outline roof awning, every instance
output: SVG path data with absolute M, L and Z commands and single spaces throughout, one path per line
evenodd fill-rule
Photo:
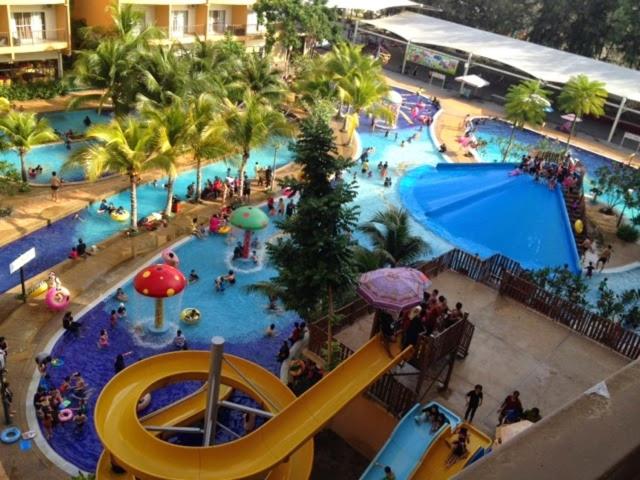
M 406 11 L 396 15 L 374 20 L 365 20 L 361 22 L 390 32 L 414 43 L 445 47 L 469 53 L 475 56 L 482 57 L 507 65 L 547 82 L 564 84 L 573 76 L 584 73 L 592 79 L 604 82 L 609 93 L 629 100 L 640 101 L 640 71 L 631 69 L 528 42 L 465 26 L 413 12 Z
M 377 12 L 378 11 L 396 7 L 416 6 L 420 5 L 415 2 L 408 0 L 328 0 L 327 5 L 329 7 L 334 7 L 339 9 L 354 10 L 361 10 Z
M 467 75 L 454 78 L 457 81 L 471 86 L 475 88 L 482 88 L 487 86 L 491 83 L 477 75 L 471 74 L 473 75 Z

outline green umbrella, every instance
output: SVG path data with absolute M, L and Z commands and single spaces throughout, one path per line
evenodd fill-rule
M 235 227 L 245 230 L 244 241 L 242 255 L 243 258 L 248 258 L 250 249 L 251 237 L 251 232 L 261 230 L 267 227 L 269 222 L 269 219 L 266 213 L 260 208 L 251 206 L 244 206 L 234 210 L 229 219 L 229 223 Z

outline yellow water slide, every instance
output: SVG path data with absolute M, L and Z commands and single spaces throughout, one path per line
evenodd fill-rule
M 467 464 L 483 455 L 492 446 L 492 439 L 468 423 L 463 423 L 458 428 L 463 427 L 467 428 L 469 434 L 468 455 L 464 458 L 458 460 L 450 466 L 447 466 L 447 461 L 451 455 L 453 442 L 457 438 L 457 434 L 451 431 L 450 427 L 444 429 L 436 440 L 425 453 L 420 463 L 413 472 L 410 477 L 411 480 L 446 480 L 451 478 L 462 470 Z
M 277 414 L 262 426 L 242 438 L 219 446 L 203 447 L 186 447 L 170 444 L 145 429 L 136 413 L 137 400 L 147 392 L 177 381 L 207 379 L 210 366 L 210 353 L 202 351 L 184 351 L 159 355 L 137 362 L 113 378 L 103 389 L 95 407 L 95 427 L 106 451 L 117 464 L 140 479 L 197 480 L 284 479 L 296 480 L 309 478 L 313 455 L 312 438 L 333 416 L 389 369 L 411 354 L 411 347 L 390 358 L 380 340 L 376 336 L 314 386 L 298 398 L 272 374 L 258 365 L 238 357 L 225 354 L 222 371 L 222 383 L 228 387 L 244 391 L 262 404 L 262 408 Z M 103 458 L 98 469 L 98 479 L 123 478 L 122 476 L 111 476 Z M 172 407 L 175 417 L 185 417 L 178 403 Z M 172 424 L 172 415 L 167 414 L 166 420 Z

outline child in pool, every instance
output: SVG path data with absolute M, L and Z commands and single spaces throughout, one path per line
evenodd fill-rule
M 117 311 L 117 316 L 119 319 L 124 318 L 127 316 L 127 312 L 124 303 L 120 303 L 118 308 Z
M 117 325 L 118 317 L 116 310 L 111 310 L 110 317 L 110 322 L 111 328 L 113 328 Z
M 97 343 L 98 348 L 102 349 L 103 348 L 107 348 L 109 345 L 109 339 L 107 331 L 105 329 L 101 329 L 99 339 Z
M 115 296 L 116 300 L 120 302 L 124 302 L 128 301 L 128 296 L 124 291 L 122 288 L 118 288 Z

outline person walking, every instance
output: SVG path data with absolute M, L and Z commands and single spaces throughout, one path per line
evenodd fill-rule
M 56 172 L 54 171 L 51 175 L 50 185 L 51 189 L 51 200 L 55 202 L 58 202 L 58 192 L 61 186 L 62 182 L 60 178 L 61 177 L 58 177 Z
M 476 384 L 473 390 L 469 391 L 466 395 L 467 399 L 466 402 L 467 408 L 464 416 L 464 420 L 472 423 L 476 411 L 478 407 L 482 404 L 483 396 L 482 392 L 483 388 L 481 384 Z

